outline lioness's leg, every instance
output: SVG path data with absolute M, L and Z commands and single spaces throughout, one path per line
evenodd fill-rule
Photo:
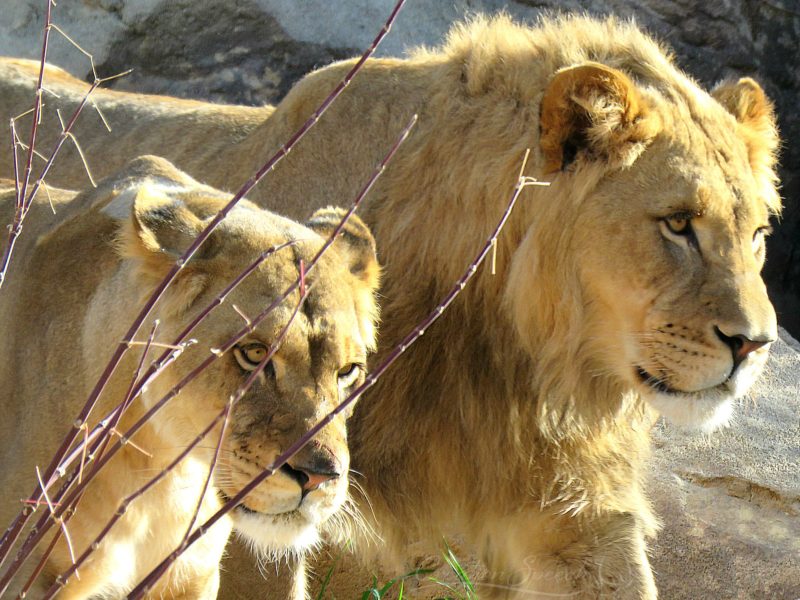
M 265 565 L 259 568 L 258 561 L 238 538 L 234 537 L 229 544 L 221 567 L 221 584 L 218 599 L 223 600 L 239 600 L 245 597 L 274 598 L 290 600 L 303 600 L 307 599 L 305 560 L 291 557 Z
M 542 522 L 538 517 L 534 528 L 527 527 L 524 518 L 499 534 L 484 555 L 490 575 L 480 589 L 482 598 L 502 599 L 563 598 L 576 599 L 653 600 L 658 596 L 645 550 L 643 529 L 633 515 L 619 513 L 591 518 L 554 518 L 550 527 L 542 528 Z M 508 532 L 527 532 L 513 537 Z
M 210 572 L 205 576 L 196 577 L 190 585 L 182 585 L 179 590 L 155 591 L 146 597 L 153 600 L 166 598 L 170 598 L 176 600 L 217 600 L 219 590 L 220 578 L 219 569 L 217 568 Z

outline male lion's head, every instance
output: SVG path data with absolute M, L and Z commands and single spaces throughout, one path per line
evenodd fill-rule
M 345 212 L 336 208 L 317 211 L 306 227 L 241 201 L 183 268 L 156 308 L 158 339 L 172 339 L 265 251 L 276 248 L 275 253 L 251 271 L 190 334 L 196 341 L 142 394 L 147 407 L 156 402 L 202 361 L 217 355 L 217 359 L 152 421 L 169 448 L 185 446 L 215 418 L 249 376 L 275 351 L 247 393 L 233 405 L 213 480 L 220 501 L 232 497 L 364 381 L 367 353 L 375 347 L 377 310 L 374 294 L 379 278 L 373 237 L 358 217 L 351 217 L 343 232 L 312 269 L 312 260 Z M 306 548 L 318 541 L 318 527 L 346 503 L 349 463 L 345 424 L 347 414 L 338 415 L 299 453 L 245 497 L 232 514 L 235 529 L 259 551 L 272 555 Z M 117 245 L 145 298 L 203 229 L 231 197 L 196 183 L 160 159 L 146 158 L 135 161 L 127 179 L 116 183 L 116 197 L 103 210 L 123 220 Z M 220 432 L 218 427 L 202 442 L 202 456 L 206 461 L 215 451 Z M 277 303 L 304 270 L 308 295 L 301 303 L 300 288 Z M 252 324 L 256 316 L 276 301 L 278 306 L 261 323 Z M 243 329 L 247 334 L 226 352 L 223 344 Z M 198 478 L 205 470 L 198 465 Z M 187 504 L 198 500 L 187 496 Z
M 549 79 L 541 97 L 539 147 L 543 175 L 553 182 L 536 200 L 531 227 L 513 261 L 516 325 L 540 357 L 544 389 L 557 390 L 565 378 L 582 376 L 584 381 L 613 392 L 590 397 L 640 397 L 675 422 L 709 430 L 729 419 L 734 400 L 747 392 L 765 365 L 769 345 L 777 336 L 776 318 L 761 277 L 770 218 L 781 210 L 774 170 L 777 136 L 772 105 L 752 78 L 722 83 L 709 95 L 676 69 L 652 41 L 631 29 L 618 45 L 630 49 L 600 63 L 588 60 L 560 68 Z M 568 351 L 574 374 L 546 367 Z M 552 394 L 550 402 L 569 402 L 568 394 Z M 571 330 L 575 337 L 565 343 L 558 333 Z

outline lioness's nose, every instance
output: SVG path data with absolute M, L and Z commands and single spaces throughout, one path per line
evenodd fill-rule
M 321 485 L 326 482 L 335 479 L 339 477 L 339 473 L 333 472 L 318 473 L 308 470 L 303 470 L 302 472 L 306 477 L 305 483 L 301 483 L 302 490 L 306 493 L 317 489 Z
M 314 449 L 310 452 L 302 456 L 298 456 L 295 461 L 291 464 L 291 468 L 297 473 L 296 478 L 302 489 L 304 494 L 313 491 L 328 481 L 334 480 L 340 476 L 338 464 L 332 454 L 324 446 Z
M 734 369 L 751 353 L 758 349 L 776 340 L 765 337 L 753 340 L 742 334 L 729 335 L 724 332 L 718 327 L 715 327 L 717 335 L 731 350 L 733 355 Z

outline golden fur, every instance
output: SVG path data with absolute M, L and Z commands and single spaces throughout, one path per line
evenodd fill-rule
M 54 215 L 43 192 L 35 199 L 0 298 L 0 333 L 7 351 L 0 367 L 2 522 L 9 522 L 35 483 L 35 465 L 45 466 L 144 300 L 203 226 L 225 205 L 230 196 L 197 183 L 162 159 L 144 157 L 82 195 L 51 189 Z M 222 495 L 232 497 L 363 380 L 366 354 L 375 345 L 377 266 L 372 236 L 357 216 L 308 275 L 309 296 L 265 372 L 234 407 L 211 489 L 204 498 L 198 524 L 220 508 Z M 268 247 L 297 240 L 265 261 L 190 335 L 197 340 L 134 401 L 117 429 L 124 431 L 203 359 L 246 325 L 241 315 L 256 316 L 297 279 L 300 259 L 308 264 L 343 213 L 335 208 L 318 211 L 306 227 L 258 208 L 244 200 L 230 213 L 180 274 L 151 316 L 160 319 L 155 340 L 167 343 L 240 272 Z M 148 597 L 216 598 L 219 579 L 218 566 L 231 527 L 265 558 L 301 552 L 318 543 L 319 528 L 346 503 L 349 464 L 344 415 L 339 415 L 279 472 L 262 483 L 179 559 Z M 136 434 L 89 486 L 68 526 L 75 553 L 80 556 L 126 497 L 166 466 L 214 418 L 253 369 L 251 357 L 263 355 L 285 325 L 300 295 L 296 292 L 231 350 L 220 357 Z M 218 427 L 171 474 L 134 502 L 87 562 L 59 594 L 59 598 L 120 598 L 180 543 L 199 498 L 220 432 Z M 142 348 L 136 345 L 117 371 L 90 420 L 91 426 L 123 399 Z M 41 585 L 47 588 L 70 563 L 68 548 L 61 542 L 46 564 Z M 13 188 L 0 195 L 0 217 L 9 222 L 13 214 Z M 138 334 L 144 340 L 152 318 Z
M 771 105 L 753 79 L 724 82 L 709 94 L 674 66 L 666 50 L 629 23 L 576 17 L 546 20 L 530 29 L 501 16 L 456 26 L 440 48 L 418 50 L 406 59 L 371 60 L 315 128 L 253 195 L 255 201 L 298 215 L 332 200 L 348 199 L 413 113 L 419 113 L 419 123 L 374 190 L 364 218 L 373 228 L 384 262 L 382 355 L 428 312 L 458 277 L 499 216 L 515 182 L 525 148 L 533 150 L 526 174 L 552 183 L 549 188 L 527 188 L 498 244 L 496 276 L 483 271 L 450 309 L 379 383 L 351 420 L 351 449 L 388 552 L 401 557 L 409 539 L 461 532 L 484 559 L 490 574 L 482 596 L 527 598 L 533 592 L 566 594 L 572 598 L 655 598 L 656 592 L 644 541 L 657 527 L 641 484 L 655 409 L 681 423 L 711 430 L 728 420 L 734 399 L 746 393 L 765 361 L 768 343 L 776 337 L 775 317 L 760 276 L 768 218 L 780 210 L 774 167 L 778 139 Z M 277 108 L 238 109 L 134 95 L 103 93 L 97 97 L 115 127 L 114 153 L 89 155 L 94 169 L 109 168 L 130 153 L 157 149 L 221 188 L 233 188 L 300 125 L 353 64 L 343 61 L 305 76 Z M 1 95 L 23 111 L 32 84 L 17 62 L 6 66 Z M 78 137 L 89 147 L 104 148 L 110 137 L 88 121 Z M 61 74 L 49 84 L 64 98 L 74 98 L 83 86 Z M 185 136 L 211 145 L 214 154 L 176 146 Z M 63 163 L 62 177 L 80 177 L 78 166 Z M 178 119 L 177 132 L 160 124 Z

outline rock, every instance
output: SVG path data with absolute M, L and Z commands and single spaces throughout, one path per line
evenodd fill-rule
M 707 436 L 699 436 L 660 423 L 654 433 L 654 455 L 648 491 L 665 526 L 652 546 L 653 563 L 661 596 L 673 600 L 707 598 L 743 599 L 762 598 L 794 600 L 800 596 L 800 346 L 784 330 L 781 341 L 774 344 L 767 373 L 750 399 L 742 401 L 732 426 Z

